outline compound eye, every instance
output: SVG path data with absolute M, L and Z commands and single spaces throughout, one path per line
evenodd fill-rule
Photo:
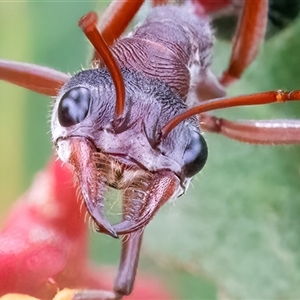
M 184 172 L 187 177 L 191 177 L 198 173 L 201 170 L 205 164 L 207 159 L 208 153 L 207 146 L 206 142 L 203 137 L 200 133 L 194 131 L 192 134 L 190 142 L 187 146 L 184 153 L 183 157 L 184 163 Z
M 87 115 L 89 110 L 91 94 L 88 88 L 81 87 L 76 87 L 66 92 L 60 101 L 58 108 L 58 119 L 61 126 L 65 127 L 69 127 L 77 124 L 83 121 Z

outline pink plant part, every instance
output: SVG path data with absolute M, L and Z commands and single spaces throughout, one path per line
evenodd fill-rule
M 67 167 L 62 166 L 61 162 L 52 159 L 46 169 L 37 175 L 30 189 L 17 201 L 6 219 L 0 235 L 0 295 L 15 293 L 30 295 L 39 299 L 52 299 L 58 291 L 65 288 L 74 289 L 103 289 L 108 290 L 112 284 L 113 269 L 105 268 L 92 268 L 88 258 L 88 252 L 87 225 L 84 219 L 85 211 L 77 197 L 76 189 L 73 185 L 73 176 Z M 128 299 L 140 299 L 142 294 L 144 299 L 172 299 L 171 295 L 155 280 L 141 276 L 137 283 L 135 290 Z M 9 299 L 27 299 L 25 295 L 16 295 Z

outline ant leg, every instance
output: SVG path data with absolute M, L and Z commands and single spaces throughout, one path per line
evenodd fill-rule
M 69 75 L 55 70 L 50 68 L 40 66 L 32 64 L 26 63 L 15 62 L 6 60 L 0 60 L 0 79 L 17 85 L 38 93 L 43 94 L 49 96 L 57 96 L 58 91 L 61 87 L 70 77 Z
M 114 286 L 114 292 L 120 297 L 116 299 L 121 299 L 124 295 L 128 295 L 132 292 L 136 275 L 139 259 L 139 257 L 144 229 L 142 228 L 132 233 L 127 236 L 125 235 L 122 241 L 122 245 L 121 258 L 117 276 Z
M 126 0 L 124 1 L 114 0 L 100 17 L 97 26 L 103 37 L 107 45 L 111 46 L 116 39 L 120 37 L 120 36 L 125 30 L 128 25 L 141 6 L 145 0 Z M 96 50 L 93 59 L 100 59 L 99 55 Z
M 70 77 L 70 76 L 61 72 L 45 67 L 38 66 L 33 64 L 22 63 L 0 60 L 0 79 L 26 88 L 35 92 L 50 96 L 56 96 L 58 91 L 61 87 Z M 109 45 L 122 33 L 142 4 L 144 0 L 136 0 L 134 1 L 129 0 L 125 1 L 113 1 L 110 6 L 110 9 L 107 10 L 104 15 L 103 21 L 100 26 L 103 33 L 104 39 Z M 111 18 L 112 11 L 114 16 Z M 119 109 L 120 112 L 123 109 Z
M 263 41 L 265 35 L 267 23 L 268 1 L 264 0 L 261 1 L 245 0 L 243 10 L 239 20 L 237 29 L 233 41 L 233 46 L 229 66 L 227 70 L 223 74 L 219 82 L 224 86 L 228 86 L 236 80 L 239 79 L 242 73 L 255 58 L 257 54 L 262 41 Z
M 126 235 L 122 241 L 121 259 L 116 280 L 114 286 L 114 292 L 105 291 L 101 290 L 77 290 L 72 298 L 74 300 L 119 300 L 123 298 L 123 296 L 129 295 L 132 292 L 137 270 L 138 265 L 139 257 L 143 234 L 144 228 L 138 230 L 133 233 Z
M 251 121 L 245 120 L 236 122 L 206 114 L 201 114 L 201 126 L 204 131 L 221 134 L 227 137 L 238 141 L 252 144 L 271 145 L 275 145 L 300 144 L 300 120 L 266 120 Z

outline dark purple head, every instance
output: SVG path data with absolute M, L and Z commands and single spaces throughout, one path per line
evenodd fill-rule
M 51 125 L 53 141 L 56 147 L 59 157 L 73 166 L 86 205 L 99 230 L 115 237 L 119 234 L 130 232 L 147 224 L 161 205 L 168 200 L 183 193 L 192 177 L 202 169 L 207 157 L 207 151 L 206 144 L 200 132 L 197 118 L 191 118 L 186 120 L 173 129 L 165 139 L 161 138 L 160 131 L 163 126 L 175 116 L 187 110 L 186 104 L 166 85 L 157 79 L 150 79 L 139 73 L 123 69 L 122 73 L 126 89 L 125 109 L 121 118 L 115 119 L 115 89 L 110 75 L 106 69 L 93 69 L 78 73 L 61 89 L 54 106 Z M 112 227 L 105 217 L 103 208 L 104 204 L 104 195 L 107 185 L 123 190 L 123 222 Z M 152 194 L 165 194 L 161 196 Z

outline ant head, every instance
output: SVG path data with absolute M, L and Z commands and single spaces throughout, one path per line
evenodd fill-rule
M 104 186 L 112 186 L 123 190 L 137 177 L 145 181 L 151 180 L 152 174 L 167 170 L 171 172 L 181 181 L 183 188 L 188 184 L 188 179 L 200 171 L 206 161 L 207 153 L 206 144 L 200 132 L 197 119 L 193 117 L 182 122 L 172 130 L 166 138 L 161 138 L 161 129 L 175 116 L 187 110 L 186 106 L 180 98 L 167 86 L 157 79 L 150 79 L 139 73 L 124 69 L 122 73 L 126 89 L 126 94 L 124 110 L 122 116 L 115 120 L 116 93 L 113 81 L 108 71 L 104 68 L 83 71 L 74 76 L 61 90 L 54 106 L 51 123 L 53 140 L 60 158 L 73 166 L 77 179 L 81 186 L 86 203 L 101 198 L 104 192 Z M 116 237 L 114 231 L 99 209 L 97 209 L 96 223 L 104 228 L 99 230 Z M 182 192 L 176 190 L 176 194 Z
M 166 138 L 161 136 L 161 129 L 177 115 L 185 111 L 187 107 L 173 91 L 160 81 L 155 79 L 149 79 L 138 73 L 125 69 L 122 73 L 126 88 L 126 98 L 123 115 L 115 120 L 116 94 L 114 90 L 114 84 L 108 71 L 104 68 L 82 71 L 76 75 L 64 86 L 59 94 L 53 110 L 52 121 L 52 138 L 63 161 L 66 155 L 58 146 L 62 140 L 66 140 L 72 137 L 83 137 L 93 143 L 98 151 L 131 158 L 146 170 L 154 171 L 165 168 L 170 169 L 181 177 L 191 177 L 201 170 L 206 160 L 207 153 L 206 144 L 199 130 L 198 121 L 195 116 L 182 122 L 173 129 Z

